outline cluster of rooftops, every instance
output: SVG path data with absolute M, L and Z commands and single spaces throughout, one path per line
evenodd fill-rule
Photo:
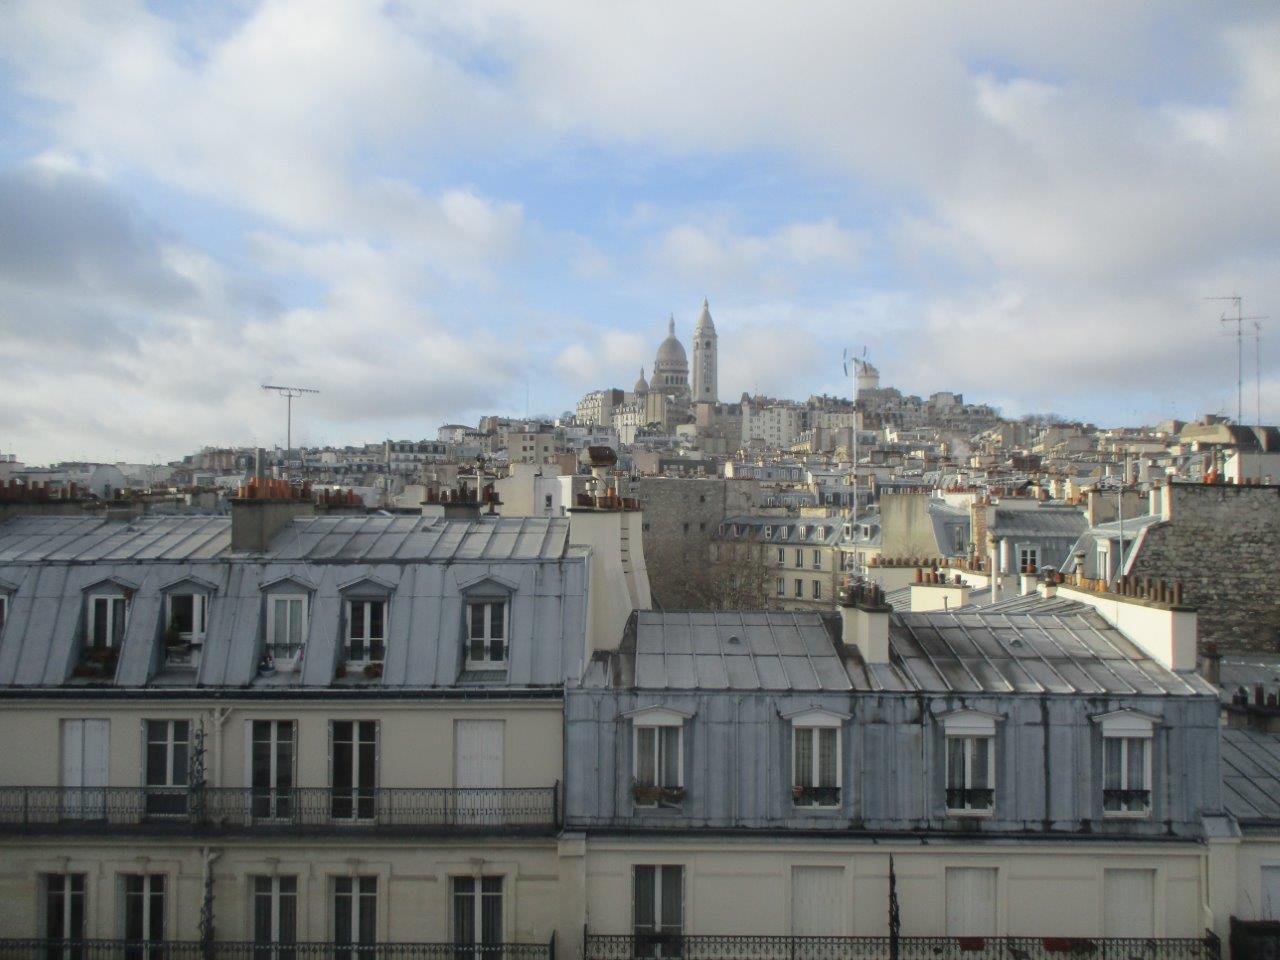
M 229 517 L 152 517 L 127 522 L 77 517 L 20 518 L 0 526 L 0 687 L 178 687 L 388 691 L 496 688 L 626 687 L 641 690 L 914 692 L 1102 696 L 1215 696 L 1213 688 L 1195 674 L 1170 671 L 1088 606 L 1061 599 L 1019 598 L 1018 603 L 923 613 L 889 612 L 887 661 L 869 662 L 841 639 L 840 614 L 724 611 L 712 612 L 635 611 L 620 636 L 589 643 L 590 547 L 573 545 L 568 518 L 483 518 L 460 520 L 414 516 L 367 515 L 293 518 L 259 551 L 233 551 Z M 791 537 L 797 524 L 777 523 Z

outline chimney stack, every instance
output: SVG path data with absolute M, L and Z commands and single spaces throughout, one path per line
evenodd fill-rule
M 889 627 L 892 607 L 886 603 L 883 590 L 875 584 L 851 584 L 842 589 L 839 600 L 842 629 L 842 641 L 846 646 L 855 647 L 866 663 L 889 663 Z

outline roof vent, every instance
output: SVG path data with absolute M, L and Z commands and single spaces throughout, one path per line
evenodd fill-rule
M 741 641 L 739 635 L 730 635 L 728 638 L 728 644 L 739 644 Z

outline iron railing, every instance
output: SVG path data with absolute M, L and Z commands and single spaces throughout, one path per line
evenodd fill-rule
M 473 944 L 434 943 L 394 943 L 343 945 L 320 942 L 261 944 L 245 941 L 203 943 L 199 941 L 135 941 L 100 939 L 81 940 L 0 939 L 0 960 L 553 960 L 553 944 L 517 943 Z
M 967 788 L 949 787 L 946 791 L 946 802 L 948 810 L 974 810 L 985 811 L 992 809 L 994 798 L 994 790 L 990 788 Z
M 644 958 L 678 958 L 682 960 L 885 960 L 892 955 L 902 960 L 1220 960 L 1218 938 L 1211 935 L 1201 938 L 1157 938 L 1153 939 L 1034 937 L 899 937 L 893 955 L 889 937 L 862 936 L 638 935 L 585 934 L 583 960 L 640 960 Z
M 446 828 L 476 831 L 497 830 L 551 831 L 559 825 L 558 785 L 544 788 L 302 788 L 257 791 L 247 788 L 129 787 L 0 787 L 0 828 L 54 828 L 67 831 L 130 827 L 180 830 L 238 830 L 261 829 L 410 831 L 422 828 Z

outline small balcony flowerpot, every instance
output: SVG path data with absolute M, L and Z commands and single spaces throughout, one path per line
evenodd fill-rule
M 338 664 L 335 669 L 335 677 L 339 679 L 344 678 L 347 673 L 347 667 L 343 664 Z
M 366 664 L 363 670 L 364 676 L 369 679 L 377 679 L 382 677 L 383 673 L 383 664 L 379 662 Z

